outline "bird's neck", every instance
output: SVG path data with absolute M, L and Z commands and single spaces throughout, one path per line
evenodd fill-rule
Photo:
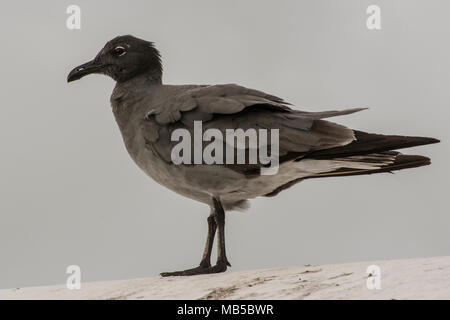
M 124 130 L 133 115 L 145 117 L 143 115 L 139 115 L 139 110 L 134 110 L 139 106 L 136 102 L 144 96 L 148 97 L 154 95 L 162 85 L 161 76 L 157 76 L 154 74 L 142 74 L 125 81 L 117 82 L 110 99 L 114 115 L 121 130 Z
M 117 81 L 116 86 L 133 86 L 137 84 L 140 84 L 145 83 L 149 85 L 156 84 L 162 84 L 162 75 L 160 71 L 156 70 L 149 70 L 151 71 L 146 71 L 137 75 L 132 77 L 132 78 L 122 81 Z
M 150 87 L 158 86 L 162 85 L 162 79 L 160 74 L 154 73 L 146 73 L 134 77 L 125 81 L 117 81 L 111 97 L 111 101 L 114 105 L 114 102 L 120 102 L 120 100 L 124 100 L 129 95 L 137 90 L 141 90 L 143 89 L 147 91 Z

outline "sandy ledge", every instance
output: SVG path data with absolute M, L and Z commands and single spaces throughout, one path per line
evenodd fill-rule
M 425 258 L 363 262 L 329 265 L 293 267 L 233 272 L 227 272 L 223 274 L 165 278 L 158 277 L 115 281 L 82 283 L 80 290 L 68 290 L 65 285 L 8 289 L 0 290 L 0 299 L 166 299 L 450 299 L 450 256 Z M 367 289 L 368 274 L 366 269 L 371 265 L 378 265 L 381 271 L 381 289 Z

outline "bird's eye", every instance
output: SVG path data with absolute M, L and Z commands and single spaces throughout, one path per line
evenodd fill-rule
M 125 48 L 121 46 L 116 46 L 118 47 L 115 47 L 113 51 L 114 55 L 119 56 L 123 56 L 126 52 Z

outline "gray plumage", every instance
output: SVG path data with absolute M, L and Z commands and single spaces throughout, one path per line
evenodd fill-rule
M 204 120 L 204 129 L 213 128 L 219 129 L 225 137 L 225 129 L 241 128 L 245 130 L 251 128 L 280 129 L 280 158 L 291 152 L 303 153 L 348 144 L 354 139 L 353 131 L 342 126 L 319 119 L 356 112 L 362 109 L 311 113 L 292 110 L 280 98 L 232 84 L 209 86 L 174 86 L 158 84 L 152 84 L 144 75 L 125 83 L 118 83 L 113 92 L 111 99 L 114 114 L 124 137 L 124 141 L 128 151 L 139 167 L 157 182 L 178 193 L 198 201 L 211 204 L 211 195 L 219 195 L 225 209 L 241 208 L 245 200 L 270 193 L 278 187 L 294 179 L 311 174 L 329 171 L 337 166 L 333 163 L 321 159 L 322 165 L 317 167 L 310 163 L 306 166 L 301 162 L 294 163 L 291 161 L 281 164 L 279 172 L 276 176 L 267 176 L 252 174 L 246 177 L 245 166 L 240 166 L 245 170 L 239 171 L 236 165 L 173 165 L 171 159 L 171 151 L 176 142 L 172 142 L 170 138 L 173 130 L 182 127 L 193 133 L 193 120 Z M 248 112 L 242 111 L 253 106 L 258 107 Z
M 220 210 L 220 204 L 225 210 L 246 208 L 248 199 L 260 196 L 271 196 L 304 179 L 331 176 L 376 173 L 429 164 L 429 158 L 418 156 L 405 156 L 389 150 L 411 146 L 438 142 L 431 138 L 374 135 L 358 132 L 324 119 L 353 113 L 364 109 L 358 108 L 339 111 L 311 112 L 297 110 L 282 99 L 266 93 L 234 84 L 214 85 L 162 85 L 162 70 L 159 53 L 151 43 L 129 36 L 112 39 L 100 52 L 94 60 L 75 69 L 69 74 L 68 81 L 76 80 L 89 73 L 104 73 L 115 79 L 117 83 L 111 96 L 112 110 L 121 131 L 126 148 L 134 162 L 148 175 L 158 183 L 184 196 L 208 205 L 214 210 Z M 213 164 L 175 165 L 171 159 L 171 151 L 175 144 L 170 138 L 174 129 L 183 128 L 194 134 L 193 123 L 197 120 L 203 122 L 203 130 L 214 128 L 220 130 L 225 138 L 225 129 L 241 129 L 246 130 L 250 128 L 279 129 L 279 150 L 280 166 L 277 175 L 259 175 L 260 165 Z M 208 273 L 212 271 L 201 272 L 196 268 L 189 272 L 169 275 Z

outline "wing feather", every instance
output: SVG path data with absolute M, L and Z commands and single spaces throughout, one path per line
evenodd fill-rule
M 282 159 L 291 159 L 307 152 L 345 145 L 355 140 L 353 130 L 337 124 L 320 119 L 348 114 L 363 110 L 363 108 L 350 109 L 339 111 L 311 112 L 296 110 L 289 107 L 289 103 L 278 97 L 259 91 L 232 84 L 223 85 L 205 86 L 187 89 L 162 102 L 152 110 L 144 121 L 149 123 L 141 126 L 141 130 L 148 130 L 152 136 L 149 140 L 155 149 L 165 160 L 170 162 L 170 151 L 178 142 L 170 141 L 171 131 L 180 128 L 184 128 L 194 135 L 194 121 L 202 121 L 203 130 L 211 128 L 220 130 L 224 140 L 226 129 L 279 129 L 279 154 Z M 233 170 L 247 171 L 248 167 L 234 165 Z M 159 128 L 155 134 L 155 127 Z

